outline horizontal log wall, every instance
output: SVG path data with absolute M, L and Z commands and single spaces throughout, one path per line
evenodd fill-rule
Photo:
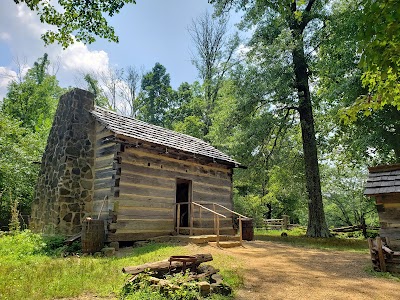
M 175 231 L 175 225 L 176 179 L 192 180 L 192 200 L 199 203 L 206 202 L 215 202 L 232 209 L 231 170 L 222 166 L 218 167 L 207 166 L 150 153 L 143 149 L 125 147 L 125 151 L 121 153 L 121 162 L 120 166 L 121 172 L 119 179 L 118 198 L 114 199 L 116 208 L 117 222 L 110 225 L 109 240 L 131 240 L 144 239 L 149 237 L 170 234 Z M 213 229 L 213 215 L 203 210 L 202 215 L 204 222 L 200 222 L 199 213 L 196 211 L 194 222 L 198 227 L 201 223 Z M 229 216 L 227 220 L 222 222 L 224 226 L 229 227 L 232 223 L 229 213 L 225 212 Z M 211 204 L 206 207 L 212 208 Z
M 93 212 L 93 217 L 97 218 L 101 210 L 101 218 L 106 220 L 109 216 L 109 211 L 114 209 L 113 197 L 116 183 L 118 184 L 118 168 L 117 170 L 118 155 L 121 145 L 115 142 L 113 133 L 100 124 L 96 123 L 96 135 L 95 158 L 95 169 L 94 188 Z
M 389 194 L 385 195 L 381 195 L 376 197 L 376 204 L 377 206 L 380 224 L 380 236 L 385 238 L 390 248 L 395 251 L 400 251 L 400 194 Z

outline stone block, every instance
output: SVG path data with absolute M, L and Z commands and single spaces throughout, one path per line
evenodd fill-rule
M 105 257 L 110 257 L 115 255 L 115 248 L 111 247 L 103 247 L 105 248 L 101 249 L 101 251 Z
M 93 184 L 92 181 L 82 180 L 81 183 L 82 188 L 89 190 L 92 189 Z
M 210 283 L 209 283 L 205 281 L 201 281 L 203 282 L 198 282 L 197 284 L 199 288 L 199 293 L 200 291 L 201 296 L 206 296 L 210 294 L 210 290 L 211 288 Z
M 92 255 L 95 257 L 102 257 L 103 256 L 102 252 L 96 252 Z
M 71 222 L 72 218 L 72 213 L 69 213 L 63 217 L 63 220 L 66 222 Z
M 110 245 L 110 247 L 114 248 L 116 252 L 117 251 L 119 250 L 119 242 L 111 242 Z

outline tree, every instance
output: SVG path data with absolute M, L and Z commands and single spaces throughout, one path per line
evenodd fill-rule
M 4 113 L 0 110 L 0 226 L 3 227 L 8 225 L 11 217 L 10 213 L 12 203 L 17 199 L 19 203 L 18 211 L 25 216 L 30 213 L 30 208 L 33 197 L 33 193 L 40 164 L 38 163 L 45 146 L 45 139 L 37 132 L 33 132 L 28 129 L 21 127 L 22 121 L 17 121 Z
M 97 76 L 100 80 L 104 96 L 108 100 L 110 108 L 116 111 L 118 108 L 118 98 L 121 88 L 122 84 L 122 78 L 124 71 L 122 68 L 120 69 L 109 67 L 106 71 L 97 73 Z
M 0 109 L 6 114 L 22 122 L 21 126 L 34 131 L 40 131 L 46 128 L 44 134 L 46 137 L 51 126 L 53 118 L 59 98 L 62 94 L 64 90 L 58 86 L 58 82 L 55 76 L 48 73 L 48 67 L 50 63 L 47 54 L 45 54 L 35 62 L 33 68 L 29 69 L 22 82 L 12 81 L 8 87 L 8 91 Z
M 170 126 L 167 116 L 169 110 L 174 107 L 174 102 L 173 91 L 170 85 L 170 75 L 166 72 L 166 68 L 157 62 L 151 71 L 143 75 L 141 86 L 142 91 L 139 96 L 138 101 L 138 118 L 146 122 L 156 125 L 166 127 Z
M 218 94 L 227 73 L 231 69 L 234 64 L 234 53 L 239 45 L 239 39 L 237 34 L 230 38 L 228 36 L 228 19 L 222 17 L 218 19 L 213 19 L 209 13 L 205 12 L 204 14 L 192 22 L 188 29 L 191 36 L 194 48 L 194 52 L 192 62 L 198 70 L 200 78 L 203 83 L 205 105 L 205 111 L 203 115 L 204 129 L 204 135 L 206 137 L 212 125 L 212 121 L 210 117 L 213 111 Z
M 192 84 L 185 82 L 179 86 L 177 91 L 174 94 L 174 107 L 169 112 L 168 117 L 171 121 L 171 128 L 176 131 L 184 133 L 204 140 L 205 125 L 204 120 L 205 109 L 206 105 L 203 96 L 203 89 L 199 82 L 195 82 Z
M 326 147 L 326 152 L 331 152 L 335 148 L 341 148 L 346 155 L 347 162 L 359 165 L 385 163 L 400 161 L 399 137 L 400 127 L 399 128 L 400 112 L 395 106 L 387 104 L 377 110 L 359 111 L 354 106 L 362 96 L 368 94 L 368 88 L 364 87 L 361 79 L 363 71 L 360 61 L 361 57 L 357 50 L 360 46 L 359 36 L 364 29 L 363 24 L 358 21 L 363 19 L 363 13 L 354 2 L 338 1 L 331 6 L 331 18 L 326 22 L 321 34 L 325 38 L 321 41 L 317 54 L 318 58 L 313 64 L 314 76 L 318 77 L 318 84 L 314 90 L 320 104 L 321 115 L 320 130 L 325 140 L 319 142 Z
M 38 172 L 40 157 L 44 150 L 53 119 L 58 100 L 64 91 L 59 85 L 55 76 L 48 73 L 50 63 L 45 53 L 33 66 L 24 77 L 11 82 L 8 87 L 8 91 L 0 110 L 0 220 L 5 222 L 3 226 L 8 224 L 11 201 L 19 200 L 19 210 L 26 215 L 30 213 L 30 206 Z
M 301 138 L 298 128 L 293 126 L 293 122 L 297 122 L 295 116 L 291 110 L 279 110 L 275 112 L 271 103 L 260 106 L 259 100 L 264 90 L 261 77 L 256 78 L 255 74 L 240 66 L 230 79 L 223 83 L 212 118 L 214 123 L 210 131 L 209 138 L 214 145 L 232 155 L 249 168 L 236 170 L 234 174 L 234 208 L 247 214 L 246 206 L 251 207 L 252 213 L 256 214 L 258 220 L 263 214 L 265 219 L 275 217 L 280 218 L 282 214 L 289 214 L 294 221 L 304 220 L 303 211 L 305 195 L 304 174 L 302 170 Z M 246 203 L 251 200 L 255 203 Z
M 60 0 L 55 4 L 52 2 L 44 0 L 13 0 L 17 4 L 25 3 L 29 9 L 36 12 L 39 16 L 41 22 L 46 24 L 55 26 L 56 30 L 50 29 L 41 36 L 46 45 L 57 42 L 65 48 L 72 44 L 75 40 L 90 44 L 95 41 L 95 35 L 113 42 L 118 42 L 118 38 L 115 34 L 114 28 L 108 24 L 107 17 L 111 17 L 119 12 L 125 4 L 137 2 L 134 0 L 102 0 L 80 1 L 70 1 Z
M 233 6 L 244 11 L 241 27 L 255 30 L 250 44 L 252 48 L 253 60 L 256 69 L 262 68 L 265 73 L 275 57 L 275 65 L 281 64 L 285 73 L 277 73 L 272 79 L 275 83 L 280 82 L 289 88 L 290 92 L 285 91 L 285 98 L 277 97 L 278 92 L 274 90 L 267 96 L 270 100 L 275 99 L 276 104 L 283 108 L 295 110 L 298 114 L 301 128 L 307 191 L 309 200 L 308 205 L 309 217 L 307 235 L 314 237 L 329 237 L 329 232 L 326 224 L 323 206 L 317 152 L 311 94 L 309 86 L 310 74 L 310 61 L 312 53 L 308 54 L 315 46 L 314 38 L 326 14 L 324 10 L 325 1 L 312 0 L 306 1 L 266 1 L 212 0 L 219 14 Z M 289 85 L 282 82 L 284 78 L 289 81 Z M 267 54 L 273 56 L 268 58 Z
M 360 19 L 359 51 L 362 53 L 361 65 L 363 69 L 363 83 L 368 89 L 368 94 L 360 98 L 356 105 L 362 110 L 367 111 L 371 109 L 377 109 L 381 108 L 387 104 L 395 106 L 400 110 L 400 58 L 399 54 L 400 41 L 400 37 L 398 33 L 400 30 L 400 25 L 398 21 L 400 18 L 400 12 L 398 8 L 398 1 L 392 0 L 362 0 L 359 8 L 363 13 Z
M 88 73 L 84 75 L 84 79 L 87 84 L 87 87 L 86 87 L 89 92 L 93 93 L 95 99 L 95 103 L 97 106 L 104 107 L 109 107 L 109 103 L 107 98 L 104 95 L 104 93 L 102 89 L 99 85 L 98 81 L 95 77 L 94 75 Z
M 322 172 L 326 178 L 323 183 L 323 190 L 326 207 L 326 214 L 329 225 L 336 227 L 369 224 L 377 225 L 378 218 L 374 200 L 363 195 L 363 191 L 367 174 L 365 166 L 358 167 L 354 167 L 349 163 L 342 163 L 337 161 L 333 164 L 331 160 L 330 164 L 325 164 L 322 168 Z M 336 158 L 340 158 L 341 155 L 336 153 Z
M 120 88 L 119 95 L 121 99 L 121 105 L 128 107 L 124 114 L 135 118 L 138 113 L 137 102 L 138 95 L 140 94 L 140 86 L 142 75 L 135 67 L 129 66 L 122 75 L 122 80 L 123 82 Z

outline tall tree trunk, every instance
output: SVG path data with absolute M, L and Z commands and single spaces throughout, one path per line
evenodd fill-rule
M 308 81 L 309 77 L 308 72 L 308 68 L 304 52 L 304 45 L 302 32 L 303 30 L 298 27 L 294 29 L 292 27 L 292 33 L 296 46 L 292 51 L 295 76 L 295 83 L 299 99 L 299 104 L 298 108 L 301 126 L 306 178 L 306 184 L 308 195 L 308 221 L 307 236 L 314 237 L 329 237 L 329 231 L 327 227 L 324 213 L 321 188 L 317 152 L 312 106 Z

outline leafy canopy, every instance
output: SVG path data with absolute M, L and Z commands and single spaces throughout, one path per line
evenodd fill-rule
M 53 1 L 41 0 L 14 0 L 15 4 L 25 3 L 27 7 L 38 14 L 41 22 L 50 25 L 54 25 L 56 29 L 50 29 L 41 36 L 46 45 L 56 42 L 60 44 L 65 48 L 74 43 L 74 40 L 89 44 L 95 42 L 95 36 L 106 39 L 113 42 L 118 42 L 118 38 L 113 27 L 109 25 L 106 17 L 111 17 L 120 12 L 121 8 L 126 4 L 131 3 L 135 4 L 136 0 L 95 0 L 87 1 L 79 0 L 75 1 L 65 0 L 58 0 L 55 5 Z

